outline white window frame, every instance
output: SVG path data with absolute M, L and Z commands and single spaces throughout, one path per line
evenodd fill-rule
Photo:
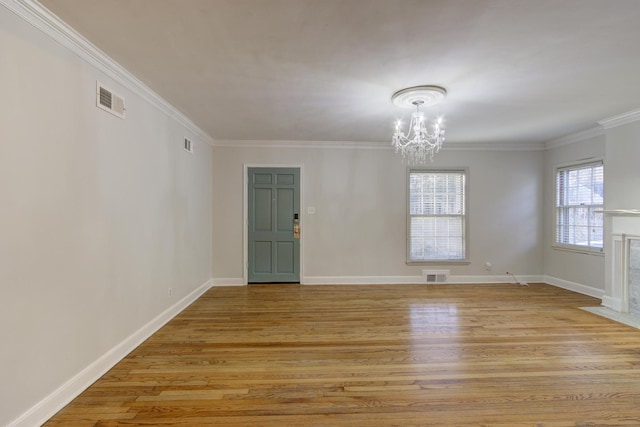
M 417 265 L 470 264 L 469 257 L 469 191 L 470 185 L 469 172 L 469 168 L 430 168 L 408 167 L 406 177 L 406 234 L 406 264 L 411 265 Z M 410 195 L 411 191 L 410 184 L 410 178 L 412 173 L 455 173 L 453 172 L 461 173 L 464 177 L 464 212 L 460 215 L 463 220 L 463 234 L 464 242 L 463 246 L 464 254 L 464 258 L 460 259 L 444 259 L 422 260 L 415 260 L 411 258 L 411 222 L 412 216 L 410 206 Z
M 554 235 L 553 246 L 555 249 L 600 255 L 604 255 L 604 216 L 601 224 L 597 225 L 603 229 L 603 241 L 601 247 L 588 245 L 573 244 L 560 242 L 559 223 L 559 216 L 563 209 L 567 209 L 574 208 L 578 206 L 582 206 L 598 211 L 604 209 L 604 199 L 602 204 L 588 204 L 572 205 L 560 203 L 560 190 L 558 184 L 558 177 L 561 172 L 591 168 L 602 166 L 604 176 L 604 163 L 601 158 L 584 163 L 577 163 L 564 165 L 556 167 L 554 171 L 554 179 L 553 183 L 554 187 L 554 212 L 553 219 Z

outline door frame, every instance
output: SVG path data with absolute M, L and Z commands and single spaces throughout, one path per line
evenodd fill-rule
M 304 222 L 306 216 L 303 211 L 305 206 L 304 191 L 304 169 L 302 164 L 283 164 L 279 163 L 273 164 L 251 163 L 244 163 L 243 166 L 243 285 L 248 285 L 248 199 L 249 195 L 248 188 L 249 181 L 248 172 L 248 168 L 294 168 L 299 169 L 300 173 L 300 225 L 301 229 L 300 238 L 300 255 L 299 260 L 300 278 L 300 285 L 304 284 L 304 247 L 305 227 Z

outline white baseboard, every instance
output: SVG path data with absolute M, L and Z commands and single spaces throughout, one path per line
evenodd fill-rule
M 602 296 L 602 306 L 609 308 L 616 311 L 617 312 L 623 312 L 622 301 L 620 298 L 616 298 L 608 296 L 604 295 L 606 296 Z
M 306 285 L 365 285 L 388 284 L 426 284 L 425 278 L 421 276 L 307 276 L 302 278 L 301 284 Z M 545 283 L 565 289 L 598 298 L 603 298 L 604 294 L 603 290 L 553 277 L 544 275 L 516 275 L 517 281 L 528 283 Z M 433 283 L 438 285 L 455 284 L 484 284 L 507 283 L 516 283 L 512 276 L 503 274 L 499 275 L 450 275 L 446 283 Z M 245 286 L 244 280 L 240 278 L 212 278 L 213 286 Z M 603 299 L 603 305 L 615 309 L 620 306 L 620 302 L 611 300 L 611 305 L 605 304 Z
M 544 276 L 544 282 L 558 287 L 576 292 L 597 298 L 603 298 L 604 294 L 604 290 L 581 284 L 549 276 Z
M 379 284 L 416 284 L 425 283 L 425 279 L 421 276 L 308 276 L 303 278 L 302 284 L 307 285 L 356 285 Z
M 472 275 L 468 276 L 462 275 L 454 275 L 449 277 L 448 283 L 453 284 L 486 284 L 507 283 L 511 283 L 515 284 L 516 282 L 512 276 L 504 275 Z M 517 275 L 516 277 L 518 281 L 528 283 L 543 282 L 543 276 L 535 275 Z
M 244 279 L 240 278 L 213 278 L 212 280 L 212 284 L 214 287 L 237 286 L 246 286 Z
M 8 427 L 30 427 L 42 424 L 54 415 L 92 384 L 149 337 L 203 294 L 213 285 L 212 280 L 209 280 L 163 312 L 73 377 L 53 392 L 10 423 Z
M 424 276 L 308 276 L 303 279 L 303 284 L 308 285 L 318 285 L 322 284 L 333 285 L 356 285 L 379 284 L 426 284 Z M 472 276 L 450 275 L 448 282 L 441 284 L 478 284 L 501 283 L 514 283 L 513 277 L 504 275 L 476 275 Z M 517 276 L 518 280 L 528 282 L 543 282 L 543 276 L 533 275 L 523 276 Z

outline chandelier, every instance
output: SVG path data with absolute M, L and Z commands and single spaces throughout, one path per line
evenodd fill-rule
M 395 148 L 396 153 L 400 152 L 409 164 L 418 164 L 425 163 L 428 157 L 432 162 L 434 154 L 440 150 L 445 139 L 445 131 L 441 116 L 430 126 L 425 117 L 424 112 L 420 111 L 420 107 L 428 107 L 436 104 L 444 99 L 446 92 L 444 88 L 437 86 L 417 86 L 404 89 L 394 93 L 391 99 L 395 105 L 404 108 L 415 108 L 416 110 L 412 115 L 410 124 L 406 135 L 401 128 L 401 121 L 397 122 L 392 140 L 392 144 Z

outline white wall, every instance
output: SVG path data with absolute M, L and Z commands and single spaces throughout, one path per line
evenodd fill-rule
M 0 425 L 7 425 L 172 305 L 211 278 L 211 147 L 176 121 L 134 93 L 126 89 L 0 5 L 0 359 Z M 127 98 L 127 117 L 124 121 L 95 107 L 95 80 L 99 80 Z M 196 152 L 193 156 L 182 150 L 182 137 L 191 136 Z M 172 299 L 167 296 L 169 286 L 175 291 Z
M 640 169 L 637 162 L 640 157 L 640 120 L 608 129 L 606 133 L 605 193 L 605 210 L 640 210 Z M 611 302 L 616 300 L 620 301 L 620 289 L 615 289 L 610 274 L 606 274 L 606 295 L 604 301 L 607 306 L 616 306 Z M 610 241 L 605 239 L 606 259 L 606 272 L 612 272 L 614 268 L 613 263 L 613 249 Z M 628 218 L 617 218 L 607 215 L 605 223 L 606 231 L 612 229 L 613 221 L 628 220 Z
M 237 146 L 215 146 L 213 152 L 213 197 L 216 203 L 213 209 L 213 268 L 215 280 L 220 283 L 241 281 L 243 277 L 243 164 L 278 165 L 303 165 L 302 210 L 303 282 L 318 282 L 326 278 L 338 282 L 342 279 L 376 276 L 376 280 L 392 282 L 400 277 L 418 277 L 425 268 L 450 268 L 453 275 L 503 275 L 507 270 L 526 275 L 540 274 L 542 262 L 541 238 L 542 217 L 539 213 L 543 198 L 543 152 L 444 151 L 436 155 L 433 167 L 468 167 L 470 176 L 470 264 L 462 266 L 406 266 L 406 167 L 391 149 L 315 148 L 278 148 L 243 146 L 239 142 Z M 493 272 L 484 270 L 485 261 L 493 262 Z M 307 209 L 315 206 L 316 215 L 307 215 Z
M 594 295 L 598 293 L 585 289 L 581 289 L 578 285 L 601 291 L 605 290 L 605 263 L 603 254 L 595 254 L 572 252 L 553 247 L 555 236 L 555 171 L 558 167 L 598 160 L 604 160 L 605 154 L 605 134 L 598 136 L 594 136 L 565 145 L 550 149 L 545 152 L 545 168 L 544 239 L 544 274 L 551 278 L 560 280 L 562 285 Z M 610 167 L 608 163 L 604 166 L 606 175 Z M 605 199 L 609 192 L 605 191 Z
M 640 169 L 638 161 L 640 157 L 640 121 L 630 123 L 607 130 L 606 137 L 605 194 L 605 204 L 607 210 L 624 209 L 640 209 Z
M 467 167 L 470 174 L 470 265 L 406 266 L 406 167 L 391 149 L 315 148 L 268 148 L 242 145 L 210 147 L 189 127 L 173 118 L 0 6 L 0 291 L 0 385 L 0 424 L 5 426 L 180 300 L 213 277 L 221 283 L 240 283 L 243 275 L 243 164 L 303 166 L 303 282 L 367 278 L 391 281 L 417 278 L 423 268 L 448 268 L 458 277 L 502 276 L 506 270 L 522 275 L 544 275 L 602 289 L 603 258 L 553 250 L 553 172 L 554 166 L 604 154 L 604 137 L 543 151 L 443 151 L 437 155 L 433 167 Z M 640 208 L 636 162 L 639 149 L 640 126 L 636 123 L 608 131 L 606 166 L 606 208 Z M 127 119 L 123 121 L 95 107 L 95 80 L 99 80 L 127 98 Z M 183 135 L 194 140 L 196 153 L 190 156 L 181 149 Z M 493 272 L 483 268 L 486 261 L 493 262 Z M 317 210 L 314 216 L 305 212 L 311 205 Z M 173 298 L 166 297 L 169 286 L 174 290 Z

